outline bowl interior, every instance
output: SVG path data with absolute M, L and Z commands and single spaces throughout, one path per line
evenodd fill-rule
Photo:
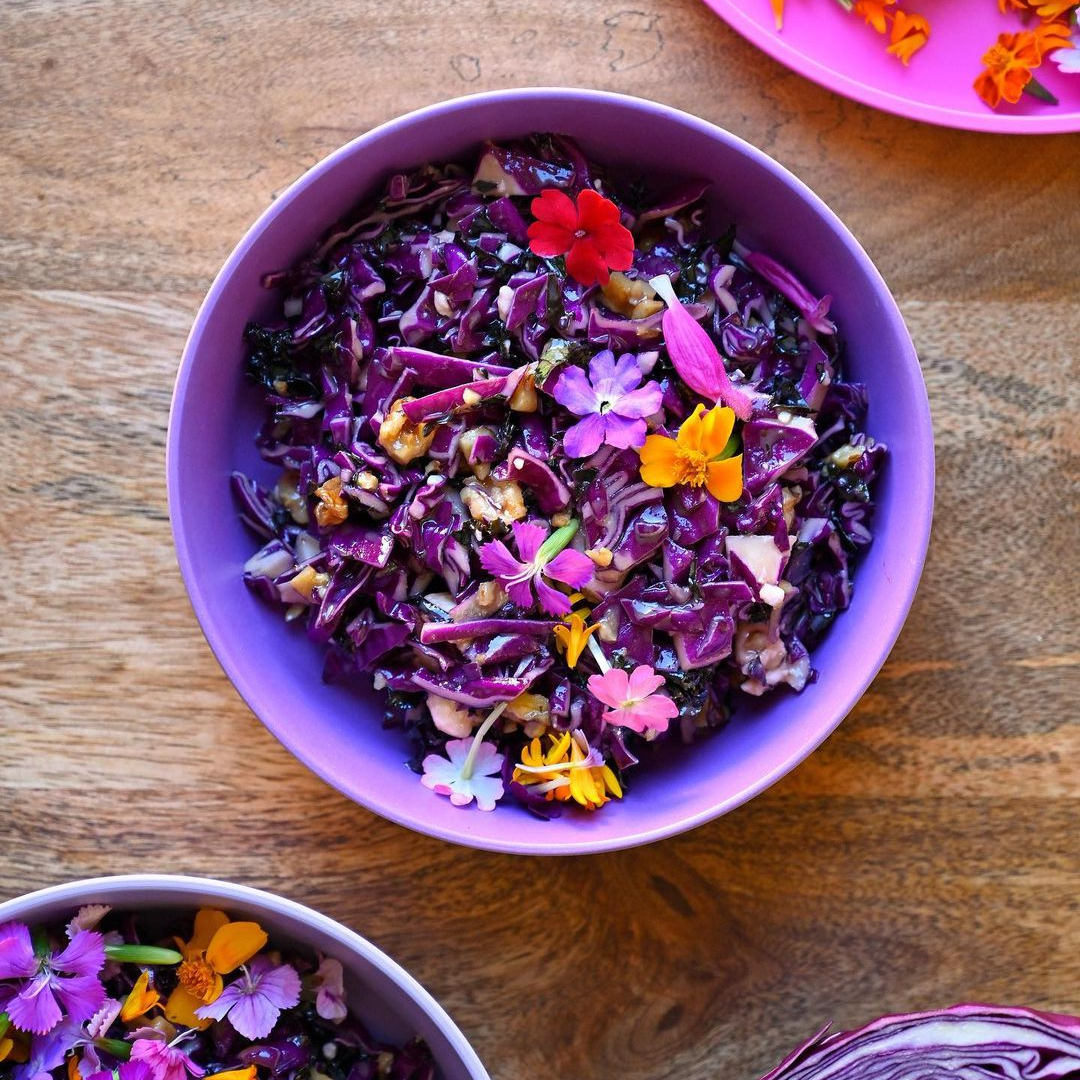
M 864 692 L 895 640 L 914 594 L 928 539 L 933 485 L 933 451 L 926 394 L 910 339 L 888 290 L 860 247 L 824 204 L 770 158 L 709 124 L 653 103 L 588 91 L 507 91 L 449 102 L 390 123 L 338 151 L 286 192 L 244 238 L 219 275 L 195 323 L 178 379 L 169 436 L 170 505 L 180 564 L 201 627 L 226 671 L 254 711 L 293 753 L 342 792 L 386 817 L 430 834 L 485 848 L 537 853 L 592 851 L 629 846 L 682 830 L 737 805 L 790 769 L 824 739 Z M 706 177 L 712 181 L 711 221 L 719 231 L 734 221 L 742 239 L 789 265 L 813 289 L 834 295 L 833 312 L 848 343 L 848 375 L 870 385 L 869 431 L 891 449 L 878 489 L 875 540 L 856 571 L 855 599 L 812 658 L 821 678 L 800 696 L 782 691 L 763 702 L 746 701 L 727 729 L 692 748 L 672 747 L 632 778 L 631 797 L 596 814 L 570 813 L 548 824 L 506 805 L 489 814 L 456 808 L 427 790 L 403 764 L 408 752 L 403 736 L 380 728 L 380 694 L 321 683 L 322 651 L 251 594 L 241 582 L 241 566 L 259 544 L 238 522 L 226 477 L 236 467 L 272 483 L 275 473 L 259 460 L 252 441 L 260 416 L 259 396 L 242 378 L 244 324 L 274 311 L 277 297 L 259 286 L 261 273 L 288 266 L 309 249 L 325 229 L 376 189 L 390 172 L 438 160 L 460 158 L 485 138 L 507 138 L 537 129 L 569 133 L 594 159 L 652 177 Z
M 487 1076 L 459 1030 L 428 994 L 400 967 L 365 940 L 330 919 L 293 902 L 260 891 L 213 880 L 162 876 L 144 876 L 100 879 L 66 884 L 0 904 L 0 923 L 13 919 L 43 923 L 69 916 L 82 905 L 96 903 L 164 916 L 176 910 L 193 911 L 206 905 L 220 908 L 233 917 L 257 920 L 270 935 L 272 943 L 317 950 L 340 961 L 346 973 L 346 991 L 350 1009 L 381 1040 L 401 1045 L 419 1034 L 427 1042 L 438 1065 L 440 1080 L 487 1080 Z

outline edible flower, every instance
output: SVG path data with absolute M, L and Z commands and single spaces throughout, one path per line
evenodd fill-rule
M 189 1076 L 198 1078 L 204 1076 L 205 1069 L 193 1061 L 177 1044 L 190 1037 L 190 1031 L 184 1031 L 169 1044 L 162 1039 L 139 1038 L 132 1043 L 130 1058 L 132 1062 L 144 1062 L 149 1068 L 153 1080 L 185 1080 Z
M 544 752 L 541 739 L 535 738 L 523 748 L 521 762 L 514 768 L 513 781 L 531 787 L 535 794 L 543 794 L 548 801 L 555 799 L 565 801 L 572 799 L 588 810 L 598 809 L 610 800 L 610 796 L 622 798 L 622 790 L 614 771 L 607 765 L 599 751 L 590 748 L 584 734 L 579 730 L 559 735 L 548 734 L 549 748 Z
M 598 625 L 587 626 L 584 618 L 579 612 L 573 612 L 564 617 L 563 625 L 556 625 L 553 629 L 553 633 L 559 646 L 564 650 L 566 663 L 569 668 L 575 668 L 578 661 L 591 635 L 599 629 Z
M 697 393 L 713 401 L 721 401 L 732 409 L 739 418 L 745 420 L 751 415 L 752 402 L 748 395 L 734 386 L 727 373 L 722 357 L 706 330 L 699 324 L 679 300 L 667 274 L 651 278 L 649 283 L 666 304 L 662 322 L 664 341 L 670 359 L 684 383 Z
M 1010 9 L 1034 13 L 1041 19 L 1048 22 L 1060 19 L 1076 6 L 1076 0 L 999 0 L 999 8 L 1003 14 Z
M 297 971 L 289 964 L 274 965 L 266 956 L 256 956 L 248 966 L 241 966 L 241 976 L 229 984 L 214 1001 L 197 1009 L 195 1014 L 203 1020 L 221 1020 L 228 1016 L 230 1023 L 239 1034 L 248 1039 L 260 1039 L 269 1034 L 278 1020 L 281 1010 L 295 1006 L 300 1001 L 301 983 Z
M 115 1070 L 111 1069 L 103 1070 L 92 1073 L 85 1077 L 84 1080 L 133 1080 L 154 1080 L 155 1075 L 150 1065 L 146 1060 L 135 1060 L 121 1063 Z
M 0 1063 L 9 1060 L 16 1062 L 25 1062 L 29 1055 L 29 1038 L 26 1034 L 11 1027 L 9 1017 L 6 1012 L 0 1012 Z
M 52 953 L 45 948 L 35 950 L 28 927 L 19 922 L 9 922 L 0 926 L 0 980 L 19 980 L 21 985 L 0 987 L 0 1008 L 6 1012 L 14 1026 L 25 1032 L 42 1035 L 51 1031 L 66 1013 L 70 1020 L 80 1023 L 92 1016 L 105 997 L 105 991 L 97 975 L 106 963 L 102 935 L 94 931 L 77 930 L 63 951 Z
M 501 540 L 492 541 L 478 548 L 482 567 L 495 577 L 517 607 L 528 610 L 534 603 L 533 590 L 534 585 L 541 608 L 551 614 L 564 615 L 572 609 L 566 596 L 548 583 L 546 577 L 576 589 L 583 587 L 593 576 L 593 563 L 584 553 L 566 549 L 578 530 L 578 523 L 575 519 L 548 536 L 547 529 L 534 523 L 515 522 L 511 525 L 518 553 L 516 558 Z
M 463 807 L 475 800 L 479 811 L 492 811 L 505 790 L 500 775 L 504 762 L 495 745 L 484 741 L 485 736 L 505 709 L 509 702 L 500 702 L 491 712 L 471 739 L 450 740 L 446 745 L 447 759 L 435 753 L 429 755 L 422 761 L 423 775 L 420 782 L 438 794 L 449 796 L 452 805 Z
M 930 24 L 923 16 L 898 9 L 893 16 L 889 45 L 887 51 L 901 60 L 906 67 L 909 63 L 912 55 L 926 44 L 930 35 Z
M 607 284 L 610 270 L 624 271 L 631 267 L 633 261 L 634 239 L 629 230 L 621 224 L 619 211 L 616 205 L 591 188 L 585 188 L 578 194 L 576 203 L 560 189 L 548 188 L 531 201 L 531 212 L 536 219 L 527 229 L 531 251 L 538 256 L 547 258 L 565 255 L 567 274 L 583 285 Z
M 624 669 L 611 667 L 603 674 L 589 676 L 588 687 L 593 696 L 609 707 L 601 719 L 608 724 L 626 727 L 649 737 L 650 733 L 661 733 L 667 729 L 669 721 L 678 716 L 678 706 L 671 698 L 658 692 L 665 681 L 650 665 L 640 665 L 628 674 Z
M 136 981 L 124 1003 L 120 1012 L 120 1019 L 125 1023 L 143 1016 L 160 1002 L 160 996 L 157 991 L 149 986 L 149 972 L 144 970 Z
M 1033 78 L 1032 69 L 1040 65 L 1042 58 L 1038 40 L 1031 31 L 1021 31 L 1013 34 L 1003 33 L 999 35 L 997 41 L 981 59 L 986 69 L 975 79 L 974 88 L 981 98 L 992 108 L 996 108 L 1002 100 L 1015 104 Z
M 232 922 L 225 913 L 214 909 L 201 909 L 195 917 L 192 939 L 185 943 L 178 942 L 184 959 L 177 970 L 178 984 L 166 1002 L 165 1015 L 172 1022 L 190 1028 L 206 1028 L 210 1023 L 197 1014 L 199 1008 L 216 1000 L 222 993 L 224 986 L 222 976 L 229 974 L 248 961 L 267 944 L 267 934 L 256 922 Z
M 1080 74 L 1080 38 L 1077 43 L 1067 48 L 1057 48 L 1052 55 L 1053 60 L 1061 72 L 1067 74 Z
M 652 381 L 641 387 L 642 371 L 634 355 L 626 354 L 617 359 L 610 349 L 599 353 L 590 360 L 588 375 L 576 366 L 563 368 L 552 390 L 553 397 L 570 412 L 584 418 L 566 431 L 563 441 L 564 450 L 572 458 L 590 457 L 603 443 L 621 449 L 641 447 L 646 435 L 645 418 L 658 411 L 662 403 L 662 392 L 658 384 Z
M 867 24 L 880 34 L 887 33 L 889 14 L 886 9 L 894 4 L 896 0 L 855 0 L 854 9 L 855 13 L 862 16 Z
M 322 1018 L 336 1023 L 344 1020 L 347 1014 L 342 965 L 338 960 L 330 957 L 322 957 L 319 966 L 314 975 L 312 982 L 316 992 L 315 1002 L 317 1014 Z
M 682 424 L 675 438 L 659 434 L 649 435 L 640 453 L 642 480 L 649 486 L 663 488 L 685 483 L 693 487 L 705 486 L 713 497 L 722 502 L 732 502 L 740 498 L 743 489 L 742 454 L 731 456 L 731 438 L 735 418 L 731 409 L 717 405 L 706 413 L 704 406 L 699 404 L 692 415 Z

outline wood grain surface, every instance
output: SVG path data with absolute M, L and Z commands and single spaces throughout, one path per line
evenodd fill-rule
M 497 1080 L 540 1075 L 592 1080 L 752 1080 L 828 1018 L 849 1026 L 883 1013 L 982 999 L 1080 1012 L 1080 865 L 1076 511 L 1080 248 L 1080 137 L 1006 138 L 939 130 L 872 111 L 822 91 L 756 52 L 694 0 L 609 0 L 333 0 L 1 0 L 0 5 L 0 549 L 5 610 L 0 638 L 0 898 L 87 874 L 156 870 L 210 874 L 283 892 L 350 924 L 406 964 L 459 1021 Z M 166 512 L 163 450 L 170 390 L 186 331 L 209 281 L 247 224 L 301 171 L 348 138 L 403 111 L 459 93 L 521 84 L 575 84 L 640 94 L 698 113 L 766 149 L 815 188 L 852 226 L 896 293 L 919 348 L 936 424 L 939 492 L 934 536 L 920 594 L 893 656 L 854 713 L 814 757 L 749 805 L 689 835 L 626 854 L 544 861 L 472 852 L 409 833 L 353 805 L 299 766 L 244 707 L 205 646 L 177 575 Z

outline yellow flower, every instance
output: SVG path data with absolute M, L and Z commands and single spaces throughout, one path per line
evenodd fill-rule
M 157 991 L 149 987 L 149 972 L 144 970 L 135 983 L 121 1009 L 120 1018 L 125 1023 L 145 1015 L 150 1009 L 159 1004 L 160 996 Z
M 67 1074 L 68 1080 L 83 1080 L 82 1074 L 80 1070 L 80 1066 L 81 1062 L 76 1054 L 72 1053 L 67 1057 Z
M 705 486 L 718 501 L 731 502 L 740 498 L 743 489 L 742 455 L 721 458 L 734 429 L 735 413 L 727 406 L 716 406 L 707 412 L 704 406 L 699 404 L 692 415 L 681 425 L 676 438 L 658 434 L 650 435 L 640 451 L 642 480 L 649 486 L 664 488 L 684 483 L 694 487 Z
M 592 633 L 599 629 L 598 625 L 587 626 L 584 617 L 576 611 L 564 618 L 563 624 L 557 625 L 552 629 L 557 642 L 565 652 L 565 660 L 568 667 L 574 668 Z
M 930 25 L 923 16 L 898 10 L 894 17 L 890 34 L 890 44 L 886 51 L 899 58 L 906 67 L 909 63 L 912 55 L 926 44 L 930 35 Z
M 588 810 L 595 810 L 610 800 L 610 795 L 621 799 L 622 789 L 616 776 L 597 751 L 591 750 L 583 734 L 579 731 L 549 736 L 549 749 L 545 753 L 539 737 L 523 748 L 521 764 L 516 767 L 513 776 L 514 781 L 527 786 L 534 786 L 537 793 L 543 793 L 548 801 L 573 799 Z
M 211 1022 L 194 1015 L 196 1009 L 217 999 L 223 990 L 222 975 L 228 974 L 250 959 L 264 947 L 268 939 L 267 934 L 256 922 L 231 922 L 225 913 L 212 909 L 201 909 L 196 916 L 192 939 L 185 943 L 176 941 L 184 958 L 177 970 L 178 983 L 165 1006 L 166 1017 L 173 1023 L 200 1029 L 208 1027 Z
M 253 1065 L 242 1068 L 224 1071 L 218 1073 L 208 1074 L 203 1080 L 255 1080 L 256 1072 L 256 1067 Z

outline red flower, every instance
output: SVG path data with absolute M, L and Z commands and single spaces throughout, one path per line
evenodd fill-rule
M 578 193 L 576 205 L 562 190 L 548 188 L 532 201 L 531 210 L 536 220 L 528 228 L 531 251 L 541 257 L 566 256 L 566 270 L 569 275 L 583 285 L 607 284 L 610 270 L 627 270 L 632 266 L 634 245 L 632 234 L 621 224 L 619 211 L 615 204 L 589 187 Z

